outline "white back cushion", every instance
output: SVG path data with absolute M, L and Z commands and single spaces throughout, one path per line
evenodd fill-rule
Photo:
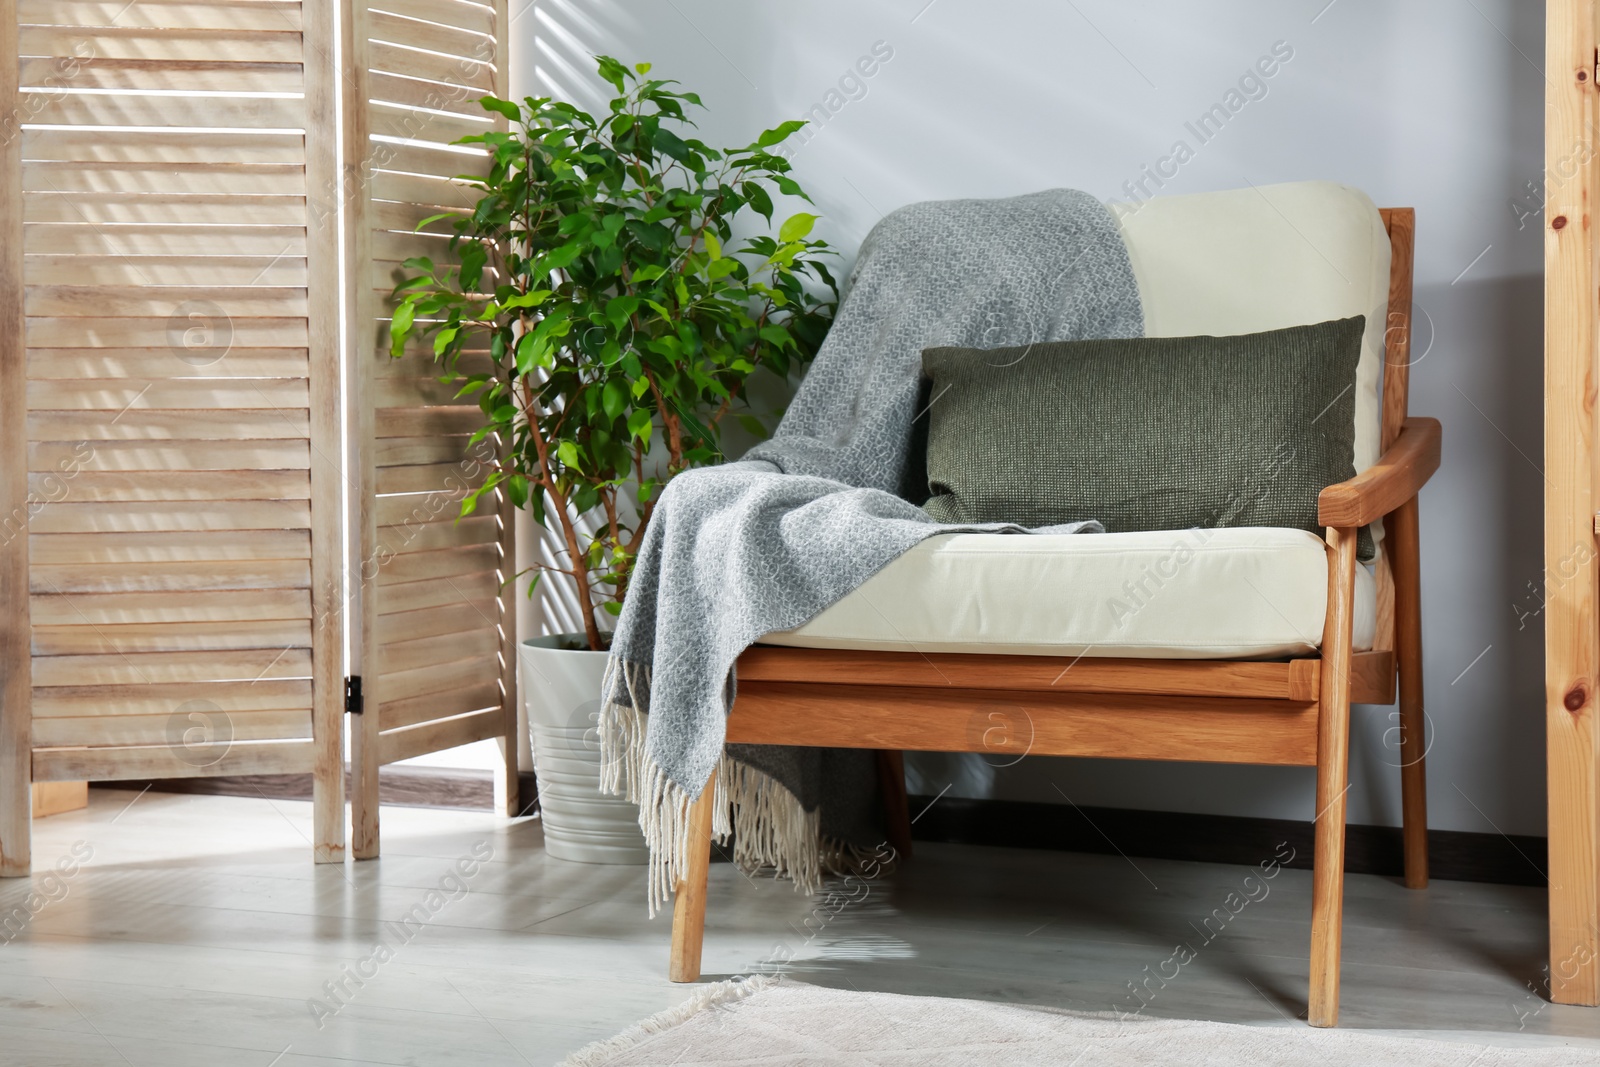
M 1147 336 L 1237 335 L 1362 315 L 1367 316 L 1356 386 L 1354 466 L 1359 473 L 1379 458 L 1381 409 L 1379 404 L 1390 265 L 1390 243 L 1377 208 L 1362 191 L 1334 183 L 1314 181 L 1152 199 L 1140 204 L 1113 204 L 1141 291 Z

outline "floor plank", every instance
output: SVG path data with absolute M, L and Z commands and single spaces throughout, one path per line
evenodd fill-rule
M 544 853 L 538 819 L 505 820 L 477 811 L 386 808 L 383 860 L 324 867 L 309 862 L 310 804 L 289 800 L 94 789 L 89 809 L 38 820 L 33 879 L 0 882 L 0 1048 L 30 1064 L 232 1064 L 289 1067 L 377 1064 L 554 1064 L 569 1052 L 683 1000 L 689 991 L 666 980 L 668 920 L 645 918 L 643 869 L 561 863 Z M 1270 880 L 1247 866 L 920 843 L 916 861 L 850 896 L 806 898 L 785 884 L 713 863 L 705 960 L 706 980 L 766 971 L 821 985 L 1276 1026 L 1303 1025 L 1309 934 L 1310 872 L 1280 868 Z M 1437 881 L 1422 894 L 1375 875 L 1349 878 L 1342 1025 L 1489 1045 L 1600 1045 L 1600 1011 L 1551 1005 L 1543 997 L 1544 893 L 1534 888 Z M 1195 951 L 1173 978 L 1152 980 L 1180 943 Z

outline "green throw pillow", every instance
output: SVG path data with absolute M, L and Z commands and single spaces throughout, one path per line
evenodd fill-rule
M 1301 528 L 1321 535 L 1316 499 L 1324 487 L 1353 477 L 1355 383 L 1365 318 L 1357 317 L 1243 336 L 1115 339 L 1043 343 L 1004 349 L 931 348 L 922 353 L 929 388 L 926 510 L 942 523 L 1006 522 L 1037 526 L 1094 518 L 1110 532 L 1249 526 Z M 1371 538 L 1362 530 L 1359 555 L 1371 558 Z

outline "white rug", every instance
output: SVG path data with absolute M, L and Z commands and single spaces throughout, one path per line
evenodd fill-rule
M 706 987 L 686 1003 L 645 1020 L 616 1037 L 579 1050 L 563 1067 L 693 1067 L 834 1065 L 888 1067 L 1031 1067 L 1119 1067 L 1141 1065 L 1369 1067 L 1376 1064 L 1409 1067 L 1532 1067 L 1536 1065 L 1600 1065 L 1600 1052 L 1577 1048 L 1510 1049 L 1297 1026 L 1266 1027 L 1079 1014 L 962 1000 L 841 991 L 758 977 Z

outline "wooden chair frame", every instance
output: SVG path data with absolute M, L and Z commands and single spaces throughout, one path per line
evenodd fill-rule
M 1218 661 L 1079 658 L 1063 670 L 1059 657 L 970 654 L 934 654 L 765 647 L 750 648 L 738 661 L 739 691 L 726 728 L 728 743 L 866 748 L 885 753 L 879 764 L 897 775 L 901 750 L 964 751 L 1317 767 L 1309 1022 L 1332 1027 L 1338 1014 L 1350 703 L 1391 704 L 1399 689 L 1406 886 L 1423 889 L 1428 881 L 1417 493 L 1439 465 L 1440 426 L 1437 420 L 1406 417 L 1410 344 L 1414 211 L 1404 207 L 1382 211 L 1392 253 L 1383 381 L 1382 458 L 1368 470 L 1319 494 L 1319 521 L 1327 527 L 1329 589 L 1320 657 L 1275 661 Z M 670 978 L 692 983 L 700 974 L 714 788 L 709 784 L 691 810 L 691 830 L 706 843 L 690 849 L 688 869 L 676 888 Z M 1357 530 L 1382 518 L 1386 545 L 1377 565 L 1378 629 L 1372 651 L 1352 652 Z M 1031 730 L 987 732 L 972 729 L 974 708 L 985 704 L 1025 713 Z M 908 841 L 901 776 L 886 792 L 901 842 Z

